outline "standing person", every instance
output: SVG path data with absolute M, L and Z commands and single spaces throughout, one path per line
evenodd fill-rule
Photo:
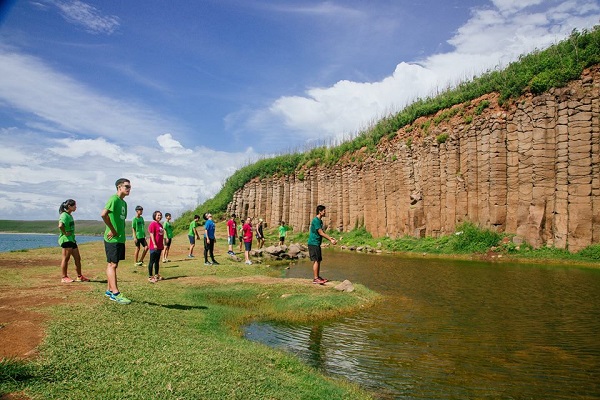
M 245 248 L 245 264 L 251 265 L 252 263 L 249 258 L 249 254 L 251 250 L 253 237 L 253 231 L 250 217 L 247 217 L 246 222 L 242 228 L 243 236 L 243 240 Z
M 263 247 L 265 240 L 263 230 L 263 219 L 259 217 L 259 221 L 258 224 L 256 228 L 256 236 L 258 247 L 259 250 Z
M 282 246 L 284 245 L 285 239 L 287 232 L 288 228 L 285 226 L 285 222 L 284 221 L 280 221 L 280 225 L 278 229 L 279 235 L 279 245 Z
M 190 223 L 188 232 L 188 236 L 190 244 L 189 255 L 188 254 L 189 259 L 194 257 L 193 252 L 195 245 L 195 241 L 196 239 L 200 240 L 200 237 L 197 231 L 197 227 L 200 225 L 199 222 L 200 216 L 198 215 L 194 215 L 194 220 Z
M 313 284 L 323 284 L 329 281 L 321 277 L 320 276 L 320 266 L 322 259 L 321 248 L 322 238 L 325 237 L 334 245 L 337 243 L 336 239 L 326 234 L 323 230 L 323 224 L 322 219 L 326 214 L 326 207 L 322 205 L 318 205 L 316 209 L 316 215 L 311 222 L 309 232 L 308 247 L 310 259 L 313 263 L 313 277 L 314 275 Z
M 105 250 L 107 258 L 107 270 L 106 270 L 108 286 L 107 290 L 104 294 L 112 300 L 120 304 L 130 304 L 131 300 L 128 299 L 120 293 L 117 283 L 117 270 L 119 261 L 125 259 L 125 243 L 126 239 L 125 226 L 125 222 L 127 215 L 127 204 L 123 199 L 130 194 L 131 186 L 129 179 L 121 178 L 114 182 L 117 190 L 116 194 L 110 197 L 101 213 L 101 216 L 106 226 L 104 237 Z
M 205 229 L 203 237 L 204 239 L 204 253 L 205 265 L 219 265 L 219 263 L 215 260 L 214 255 L 214 247 L 216 240 L 215 234 L 216 226 L 214 222 L 211 214 L 207 212 L 202 215 L 205 221 L 204 227 Z M 208 261 L 208 256 L 210 253 L 211 262 Z
M 148 266 L 149 282 L 154 283 L 163 279 L 159 274 L 159 265 L 161 253 L 164 247 L 164 228 L 160 222 L 162 218 L 162 213 L 159 211 L 155 211 L 152 215 L 153 220 L 150 224 L 148 229 L 150 241 L 149 245 L 150 251 L 150 260 Z M 153 272 L 153 266 L 154 268 L 154 275 Z
M 62 258 L 61 262 L 62 276 L 61 283 L 70 283 L 75 281 L 80 282 L 86 282 L 90 280 L 82 275 L 81 266 L 81 259 L 80 254 L 75 237 L 75 227 L 74 220 L 71 214 L 76 210 L 76 202 L 72 199 L 68 199 L 59 206 L 59 216 L 58 227 L 60 231 L 58 242 L 62 249 Z M 71 279 L 68 275 L 68 264 L 72 255 L 73 257 L 76 269 L 77 277 L 75 280 Z
M 227 222 L 228 236 L 228 254 L 233 256 L 235 254 L 233 250 L 233 246 L 235 245 L 235 242 L 237 234 L 237 225 L 235 220 L 236 216 L 235 214 L 232 214 L 230 218 Z
M 170 213 L 166 213 L 165 216 L 166 222 L 165 220 L 164 227 L 165 234 L 164 239 L 164 248 L 163 263 L 170 262 L 168 258 L 170 247 L 172 242 L 173 234 L 173 227 L 171 223 L 171 218 L 172 218 Z
M 139 205 L 135 207 L 136 217 L 132 221 L 132 234 L 136 248 L 134 257 L 135 259 L 135 266 L 142 266 L 146 254 L 148 250 L 148 245 L 146 240 L 145 229 L 145 224 L 144 220 L 142 216 L 143 212 L 143 207 Z M 139 251 L 140 253 L 140 247 L 143 247 L 143 251 L 141 257 L 138 262 Z
M 239 250 L 240 252 L 243 250 L 244 242 L 244 235 L 243 230 L 244 222 L 240 217 L 240 223 L 238 227 Z

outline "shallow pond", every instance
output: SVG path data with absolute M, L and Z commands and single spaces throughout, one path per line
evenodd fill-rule
M 600 398 L 600 270 L 551 266 L 493 263 L 360 254 L 325 250 L 321 274 L 332 280 L 360 283 L 384 295 L 385 300 L 373 308 L 353 316 L 332 322 L 307 326 L 254 323 L 245 328 L 245 337 L 295 354 L 307 363 L 327 374 L 345 377 L 375 392 L 378 398 L 433 399 L 501 398 L 506 399 L 582 399 Z M 312 277 L 311 262 L 303 261 L 285 271 L 288 277 Z

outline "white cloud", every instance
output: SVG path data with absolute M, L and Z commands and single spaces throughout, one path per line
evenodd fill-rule
M 54 217 L 59 204 L 67 198 L 74 198 L 78 201 L 77 219 L 98 219 L 101 210 L 109 196 L 115 191 L 114 183 L 120 176 L 130 179 L 133 187 L 131 194 L 126 200 L 133 205 L 142 204 L 146 210 L 159 210 L 172 213 L 175 218 L 182 212 L 193 208 L 218 192 L 226 178 L 250 159 L 256 159 L 258 155 L 251 149 L 241 153 L 226 153 L 203 147 L 185 150 L 171 134 L 162 135 L 156 138 L 166 146 L 125 148 L 102 138 L 92 140 L 72 138 L 48 139 L 41 135 L 31 132 L 13 128 L 0 130 L 4 146 L 4 153 L 15 157 L 0 162 L 0 219 L 46 219 Z M 21 162 L 14 161 L 21 157 Z
M 81 1 L 76 0 L 70 1 L 63 1 L 57 0 L 54 3 L 59 9 L 65 20 L 76 25 L 83 26 L 89 33 L 98 34 L 112 34 L 119 28 L 119 19 L 117 16 L 107 15 L 102 15 L 101 11 L 90 5 Z
M 527 0 L 518 1 L 506 0 L 495 0 L 492 8 L 473 9 L 471 17 L 448 41 L 455 49 L 451 52 L 432 55 L 414 64 L 399 63 L 392 75 L 378 82 L 368 83 L 341 81 L 330 87 L 308 89 L 303 96 L 286 96 L 276 99 L 268 109 L 260 110 L 246 120 L 247 126 L 258 129 L 281 122 L 290 131 L 297 133 L 306 140 L 333 138 L 340 139 L 365 127 L 375 120 L 400 109 L 420 97 L 427 97 L 487 70 L 503 66 L 532 50 L 544 48 L 565 38 L 574 29 L 589 28 L 597 24 L 600 17 L 600 7 L 596 1 L 588 0 L 555 1 Z
M 177 140 L 174 140 L 171 134 L 167 133 L 168 134 L 161 135 L 157 137 L 157 141 L 161 147 L 166 153 L 175 154 L 190 154 L 194 152 L 189 149 L 184 148 Z
M 172 122 L 164 120 L 151 110 L 127 100 L 115 99 L 98 93 L 69 77 L 50 68 L 39 58 L 23 54 L 0 47 L 0 101 L 19 111 L 33 114 L 38 120 L 31 121 L 30 126 L 35 123 L 39 127 L 47 126 L 50 132 L 63 131 L 88 136 L 99 136 L 122 142 L 135 142 L 154 139 L 158 134 L 174 127 Z

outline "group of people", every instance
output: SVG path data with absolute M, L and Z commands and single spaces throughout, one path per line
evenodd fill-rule
M 104 244 L 107 261 L 107 288 L 105 295 L 111 300 L 121 304 L 128 304 L 132 301 L 125 297 L 118 289 L 117 270 L 120 261 L 125 259 L 127 202 L 123 199 L 131 193 L 131 182 L 124 177 L 115 181 L 116 193 L 109 198 L 100 214 L 105 225 Z M 168 256 L 173 236 L 173 230 L 170 213 L 166 213 L 164 226 L 161 222 L 163 215 L 161 211 L 153 211 L 152 221 L 148 227 L 149 244 L 146 239 L 145 222 L 142 216 L 144 207 L 136 206 L 136 216 L 132 222 L 132 233 L 136 247 L 135 254 L 135 266 L 142 266 L 144 258 L 149 250 L 150 256 L 148 267 L 149 281 L 153 283 L 163 279 L 159 273 L 161 253 L 163 262 L 169 262 Z M 62 258 L 61 262 L 62 276 L 61 282 L 65 283 L 90 281 L 81 272 L 81 258 L 75 237 L 75 227 L 72 213 L 78 208 L 74 199 L 68 199 L 60 205 L 58 226 L 60 231 L 58 242 L 62 249 Z M 247 217 L 244 223 L 239 228 L 234 213 L 227 222 L 228 236 L 228 255 L 235 255 L 233 248 L 237 236 L 240 242 L 240 252 L 244 244 L 245 263 L 251 266 L 250 253 L 255 232 L 259 248 L 263 247 L 265 240 L 263 226 L 263 220 L 259 219 L 257 227 L 253 229 L 251 217 Z M 322 259 L 321 248 L 322 237 L 327 238 L 334 246 L 338 241 L 324 232 L 322 219 L 326 213 L 326 206 L 319 205 L 316 209 L 316 215 L 311 222 L 308 243 L 309 255 L 313 265 L 313 284 L 325 284 L 328 280 L 320 276 L 320 267 Z M 219 265 L 214 256 L 215 234 L 216 227 L 211 213 L 203 213 L 204 225 L 204 253 L 205 265 Z M 196 214 L 189 226 L 188 235 L 190 246 L 188 257 L 192 258 L 196 239 L 200 239 L 198 231 L 200 216 Z M 288 229 L 282 220 L 278 229 L 279 237 L 279 244 L 283 246 Z M 68 275 L 68 264 L 71 257 L 74 259 L 77 277 L 72 280 Z

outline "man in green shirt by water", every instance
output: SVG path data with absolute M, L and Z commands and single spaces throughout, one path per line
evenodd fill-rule
M 110 197 L 101 213 L 101 216 L 106 226 L 104 237 L 105 250 L 107 258 L 107 270 L 106 270 L 108 286 L 105 295 L 111 300 L 121 304 L 130 304 L 131 300 L 128 299 L 121 294 L 118 288 L 117 281 L 117 269 L 119 261 L 125 259 L 125 245 L 126 239 L 125 226 L 125 222 L 127 215 L 127 204 L 123 199 L 130 194 L 131 186 L 129 179 L 121 178 L 114 182 L 117 190 L 116 194 Z
M 320 266 L 322 259 L 321 248 L 322 238 L 325 237 L 333 244 L 337 244 L 337 240 L 323 232 L 323 224 L 322 219 L 326 214 L 326 207 L 322 205 L 318 205 L 316 209 L 316 215 L 313 219 L 310 226 L 309 232 L 308 247 L 310 259 L 313 263 L 313 273 L 314 277 L 313 282 L 315 284 L 323 284 L 329 281 L 321 277 L 320 276 Z

